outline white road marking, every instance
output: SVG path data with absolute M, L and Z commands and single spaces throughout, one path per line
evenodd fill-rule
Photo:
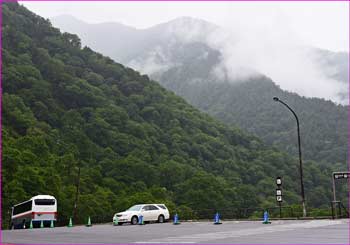
M 262 227 L 257 228 L 253 228 L 243 229 L 231 231 L 218 232 L 206 233 L 199 233 L 191 235 L 153 239 L 146 242 L 135 242 L 138 243 L 166 243 L 170 244 L 181 243 L 201 243 L 212 240 L 218 240 L 237 237 L 254 235 L 285 231 L 308 228 L 313 228 L 334 225 L 340 224 L 344 223 L 340 220 L 333 221 L 327 220 L 315 220 L 294 224 L 269 225 L 262 225 Z

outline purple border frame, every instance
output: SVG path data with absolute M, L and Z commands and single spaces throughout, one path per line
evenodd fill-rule
M 349 2 L 349 0 L 19 0 L 22 2 L 60 2 L 64 1 L 71 2 L 69 1 L 80 2 L 131 2 Z M 1 0 L 4 2 L 18 2 L 15 0 Z
M 350 20 L 350 4 L 349 0 L 266 0 L 203 0 L 142 0 L 100 0 L 100 2 L 113 2 L 117 1 L 124 2 L 128 2 L 132 1 L 137 2 L 162 2 L 166 1 L 177 2 L 348 2 L 348 23 Z M 0 57 L 0 225 L 2 225 L 2 2 L 19 2 L 15 0 L 0 0 Z M 348 148 L 348 156 L 350 149 L 350 100 L 350 80 L 348 82 L 348 90 L 349 94 L 348 101 L 349 104 L 348 109 Z M 70 0 L 21 0 L 21 2 L 55 2 L 68 1 Z M 350 55 L 348 55 L 348 74 L 349 80 L 350 78 Z M 73 1 L 86 2 L 95 2 L 98 0 L 75 0 Z M 0 244 L 2 244 L 2 230 L 0 227 Z M 348 53 L 350 53 L 350 42 L 349 40 Z M 348 171 L 350 171 L 350 162 L 348 162 Z M 348 184 L 348 188 L 350 191 L 350 178 Z M 348 230 L 350 238 L 350 221 Z M 350 200 L 347 207 L 350 209 Z M 100 244 L 88 244 L 91 245 L 102 245 Z M 244 244 L 247 245 L 257 245 L 255 244 Z M 112 244 L 105 244 L 108 245 L 114 245 Z M 313 243 L 308 245 L 314 245 Z M 70 245 L 66 243 L 65 245 Z M 349 37 L 350 39 L 350 32 Z M 350 241 L 349 239 L 349 245 Z
M 1 1 L 0 12 L 0 245 L 2 241 L 2 92 L 3 94 L 2 87 L 2 3 Z

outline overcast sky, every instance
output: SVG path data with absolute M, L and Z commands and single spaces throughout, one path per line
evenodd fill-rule
M 348 51 L 349 47 L 349 2 L 343 2 L 229 2 L 134 2 L 70 2 L 66 1 L 62 2 L 20 2 L 34 12 L 43 17 L 48 18 L 64 14 L 72 15 L 88 23 L 111 22 L 117 22 L 138 28 L 145 28 L 183 16 L 189 16 L 203 19 L 216 24 L 227 28 L 240 26 L 249 30 L 254 30 L 263 29 L 280 31 L 282 29 L 289 30 L 285 33 L 293 33 L 300 44 L 308 45 L 335 51 Z

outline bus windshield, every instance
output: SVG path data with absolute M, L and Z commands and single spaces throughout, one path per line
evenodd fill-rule
M 34 201 L 35 205 L 55 205 L 55 199 L 35 199 Z

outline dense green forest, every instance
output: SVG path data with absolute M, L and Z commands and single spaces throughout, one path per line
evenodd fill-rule
M 59 218 L 71 216 L 78 182 L 80 186 L 77 216 L 81 223 L 89 215 L 95 217 L 109 216 L 134 204 L 146 202 L 166 203 L 171 210 L 224 209 L 228 207 L 266 207 L 275 205 L 275 176 L 282 176 L 284 181 L 284 205 L 300 203 L 298 179 L 298 161 L 284 153 L 265 145 L 257 138 L 233 127 L 229 127 L 194 108 L 172 92 L 167 91 L 156 82 L 143 75 L 85 47 L 81 47 L 80 39 L 75 34 L 61 33 L 46 20 L 16 3 L 3 3 L 2 86 L 3 90 L 2 101 L 2 227 L 7 227 L 9 220 L 9 207 L 38 194 L 49 194 L 57 197 Z M 329 169 L 308 161 L 305 165 L 305 187 L 308 207 L 328 207 L 331 196 L 330 187 L 331 182 Z
M 204 20 L 187 17 L 180 18 L 145 29 L 137 29 L 117 23 L 110 23 L 90 24 L 70 16 L 63 15 L 52 19 L 54 25 L 66 31 L 78 34 L 81 38 L 82 42 L 124 64 L 128 64 L 149 75 L 163 86 L 184 98 L 191 104 L 227 124 L 234 125 L 256 135 L 266 143 L 276 147 L 294 156 L 298 156 L 296 133 L 296 124 L 292 114 L 283 106 L 272 101 L 273 96 L 278 96 L 292 107 L 297 113 L 300 119 L 304 159 L 313 160 L 320 164 L 331 166 L 337 171 L 346 169 L 348 160 L 347 153 L 347 144 L 348 106 L 337 105 L 324 99 L 304 97 L 281 89 L 276 85 L 284 82 L 271 79 L 263 75 L 267 70 L 258 70 L 261 75 L 241 76 L 232 76 L 230 66 L 223 65 L 231 54 L 220 46 L 213 45 L 206 37 L 214 35 L 211 31 L 220 29 L 220 27 Z M 348 52 L 335 52 L 309 47 L 300 47 L 296 49 L 305 54 L 308 60 L 316 65 L 319 73 L 332 80 L 336 79 L 331 87 L 337 88 L 337 82 L 348 84 Z M 347 102 L 349 92 L 346 88 L 338 93 L 338 99 L 343 98 Z M 189 40 L 187 35 L 183 33 L 184 28 L 192 31 Z M 314 83 L 316 88 L 319 81 L 310 79 L 309 84 Z M 238 69 L 233 61 L 231 65 L 233 70 Z M 282 65 L 284 61 L 282 52 L 280 61 Z M 237 41 L 243 38 L 237 33 Z M 230 23 L 234 26 L 239 26 L 239 23 Z M 248 62 L 243 66 L 250 67 Z M 281 43 L 286 42 L 282 38 Z M 305 73 L 301 70 L 296 72 Z M 220 30 L 225 32 L 229 30 Z
M 250 78 L 233 80 L 228 78 L 227 71 L 223 70 L 222 78 L 213 75 L 212 71 L 220 62 L 222 54 L 200 43 L 193 43 L 182 48 L 187 55 L 182 58 L 183 64 L 169 69 L 169 70 L 155 76 L 163 86 L 181 96 L 194 106 L 208 113 L 226 124 L 237 126 L 259 137 L 264 142 L 290 154 L 298 157 L 298 150 L 295 118 L 289 110 L 271 99 L 276 96 L 293 108 L 298 115 L 300 124 L 304 159 L 316 161 L 319 165 L 327 165 L 338 171 L 347 169 L 348 157 L 347 141 L 348 137 L 347 127 L 348 123 L 348 106 L 338 105 L 332 102 L 317 98 L 308 98 L 283 90 L 268 77 L 261 75 L 257 75 Z M 196 57 L 205 52 L 209 53 L 206 58 L 198 61 Z

